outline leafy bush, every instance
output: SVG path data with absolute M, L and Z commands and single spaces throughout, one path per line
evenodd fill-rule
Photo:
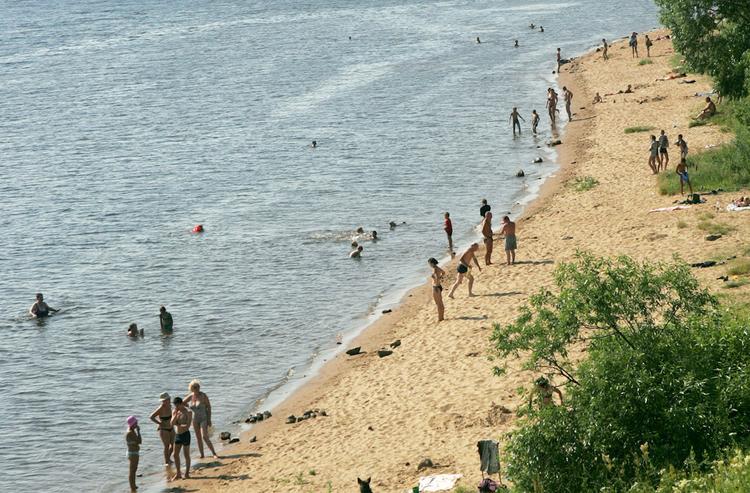
M 743 259 L 735 261 L 729 269 L 727 274 L 734 275 L 743 275 L 750 274 L 750 260 Z
M 653 62 L 650 58 L 647 58 L 640 60 L 638 64 L 641 65 L 648 65 L 653 63 Z
M 553 491 L 557 493 L 576 493 L 584 491 L 626 491 L 633 483 L 658 484 L 660 469 L 673 465 L 680 466 L 693 458 L 699 463 L 717 458 L 728 445 L 750 438 L 750 342 L 745 333 L 749 321 L 744 311 L 740 317 L 720 309 L 716 298 L 700 287 L 685 263 L 660 264 L 638 263 L 627 257 L 610 260 L 579 253 L 575 262 L 560 265 L 555 274 L 556 293 L 544 289 L 530 299 L 515 322 L 506 326 L 495 325 L 492 339 L 498 356 L 525 355 L 524 367 L 557 375 L 567 381 L 566 406 L 549 406 L 536 410 L 532 409 L 506 447 L 507 474 L 519 491 Z M 576 367 L 567 357 L 570 344 L 587 342 L 589 357 Z
M 655 127 L 651 126 L 632 126 L 634 127 L 629 127 L 625 128 L 624 133 L 628 134 L 632 133 L 645 132 L 650 131 L 655 129 Z
M 585 191 L 591 190 L 599 184 L 598 180 L 590 176 L 585 176 L 583 177 L 577 177 L 569 182 L 569 186 L 575 190 L 580 192 Z
M 730 225 L 723 223 L 714 222 L 703 220 L 698 222 L 698 228 L 701 230 L 711 234 L 725 235 L 734 230 L 735 228 Z

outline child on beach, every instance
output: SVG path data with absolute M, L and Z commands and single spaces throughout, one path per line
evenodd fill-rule
M 537 128 L 540 118 L 538 114 L 535 109 L 532 112 L 531 122 L 532 124 L 532 132 L 537 135 Z
M 428 259 L 428 263 L 432 269 L 431 279 L 432 283 L 432 289 L 433 299 L 436 305 L 438 313 L 438 322 L 439 322 L 444 320 L 444 306 L 442 298 L 442 290 L 443 292 L 442 281 L 445 273 L 438 265 L 438 261 L 434 258 Z
M 452 232 L 453 234 L 452 222 L 450 218 L 450 213 L 445 211 L 444 216 L 444 230 L 447 236 L 449 246 L 449 250 L 453 255 L 453 251 Z
M 658 156 L 659 148 L 659 144 L 654 135 L 649 136 L 651 140 L 650 147 L 650 153 L 648 163 L 652 170 L 653 174 L 658 174 L 659 169 L 657 165 Z
M 139 463 L 139 456 L 140 446 L 142 442 L 140 431 L 137 419 L 135 416 L 129 416 L 126 421 L 127 422 L 128 430 L 125 435 L 125 439 L 127 447 L 127 455 L 129 462 L 129 483 L 131 492 L 137 491 L 136 481 L 135 483 L 136 474 Z
M 687 168 L 686 159 L 682 158 L 676 169 L 676 173 L 677 173 L 680 179 L 680 187 L 681 195 L 684 195 L 684 184 L 687 184 L 691 195 L 693 194 L 693 190 L 689 178 Z
M 192 421 L 192 413 L 187 407 L 180 396 L 173 399 L 174 409 L 172 415 L 171 423 L 172 427 L 176 428 L 176 433 L 174 445 L 174 461 L 176 470 L 176 474 L 171 480 L 177 480 L 182 479 L 180 460 L 180 452 L 183 452 L 185 461 L 185 473 L 184 478 L 189 480 L 190 460 L 190 443 L 191 439 L 190 428 Z

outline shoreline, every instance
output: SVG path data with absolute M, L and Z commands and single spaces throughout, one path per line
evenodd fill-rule
M 476 440 L 491 437 L 500 441 L 516 426 L 514 410 L 524 405 L 525 396 L 517 391 L 528 386 L 535 375 L 520 369 L 518 360 L 506 360 L 511 370 L 501 378 L 492 376 L 493 363 L 485 358 L 492 324 L 511 322 L 530 294 L 552 284 L 552 273 L 556 263 L 570 259 L 580 247 L 601 255 L 629 254 L 637 259 L 668 259 L 676 252 L 691 260 L 707 256 L 721 245 L 704 242 L 701 232 L 675 228 L 676 215 L 648 213 L 651 208 L 671 203 L 675 197 L 659 196 L 645 162 L 642 141 L 647 134 L 623 135 L 623 127 L 637 123 L 655 123 L 675 133 L 684 132 L 694 150 L 728 137 L 710 126 L 687 130 L 691 94 L 711 84 L 704 76 L 691 86 L 678 86 L 678 81 L 653 82 L 667 67 L 672 43 L 656 38 L 662 30 L 652 31 L 655 41 L 653 63 L 641 66 L 631 59 L 621 38 L 611 44 L 611 60 L 603 63 L 594 49 L 570 61 L 558 76 L 558 86 L 568 86 L 574 94 L 574 121 L 566 125 L 557 150 L 558 170 L 545 182 L 517 219 L 519 230 L 519 260 L 514 267 L 503 266 L 502 242 L 495 240 L 495 265 L 478 272 L 475 298 L 466 297 L 465 288 L 459 289 L 455 300 L 445 299 L 447 320 L 438 324 L 427 283 L 408 291 L 398 308 L 369 325 L 345 347 L 360 346 L 368 353 L 350 358 L 341 353 L 324 364 L 318 373 L 274 408 L 274 418 L 241 433 L 239 444 L 223 449 L 228 461 L 208 464 L 196 471 L 197 481 L 174 484 L 204 491 L 327 491 L 352 491 L 358 477 L 372 477 L 375 491 L 402 491 L 423 475 L 460 472 L 465 486 L 478 482 L 479 474 Z M 615 91 L 626 80 L 638 85 L 637 94 L 613 96 L 599 106 L 590 104 L 594 92 Z M 599 184 L 593 191 L 577 192 L 564 185 L 572 176 L 593 176 Z M 328 416 L 285 425 L 286 416 L 317 408 L 326 409 Z M 382 360 L 372 352 L 399 338 L 403 344 Z M 441 469 L 417 470 L 416 465 L 427 456 Z M 716 285 L 711 272 L 700 272 L 701 280 Z M 450 284 L 455 260 L 445 267 Z M 248 443 L 253 434 L 258 442 Z

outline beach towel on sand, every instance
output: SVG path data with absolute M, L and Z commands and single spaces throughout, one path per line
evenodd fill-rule
M 750 207 L 740 207 L 735 204 L 728 204 L 726 208 L 726 210 L 731 212 L 744 211 L 750 211 Z
M 437 475 L 422 477 L 419 480 L 419 492 L 435 492 L 452 490 L 457 482 L 462 476 L 461 474 L 440 474 L 442 475 Z
M 664 212 L 680 210 L 688 209 L 691 207 L 688 205 L 679 205 L 677 206 L 665 207 L 653 209 L 648 212 Z

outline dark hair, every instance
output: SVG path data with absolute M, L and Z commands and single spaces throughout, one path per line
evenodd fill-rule
M 180 397 L 174 397 L 173 400 L 173 404 L 178 405 L 182 404 L 183 403 L 183 399 Z
M 510 220 L 509 216 L 505 215 L 503 218 L 503 220 L 508 220 L 508 221 Z
M 438 261 L 434 258 L 429 258 L 428 260 L 428 264 L 435 266 L 439 265 L 438 264 Z
M 165 312 L 166 310 L 167 309 L 163 306 L 160 307 L 160 312 Z
M 135 323 L 131 323 L 129 326 L 129 330 L 134 329 L 138 330 L 137 329 L 137 324 Z
M 483 204 L 487 204 L 487 199 L 482 199 L 481 203 Z

